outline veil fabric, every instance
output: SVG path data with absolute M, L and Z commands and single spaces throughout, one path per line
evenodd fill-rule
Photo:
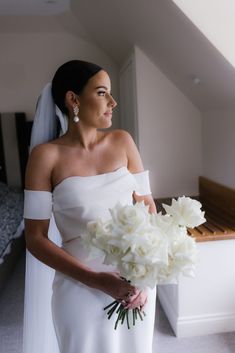
M 23 340 L 23 353 L 59 353 L 59 350 L 53 324 L 51 308 L 52 288 L 52 284 L 55 274 L 55 270 L 39 261 L 26 249 L 25 293 L 24 305 Z M 44 88 L 38 101 L 31 136 L 30 151 L 38 144 L 47 142 L 55 138 L 57 134 L 57 119 L 59 119 L 61 128 L 60 135 L 64 134 L 67 130 L 68 126 L 67 118 L 54 103 L 51 92 L 51 83 L 48 83 Z M 54 220 L 53 215 L 50 221 L 48 238 L 59 246 L 61 246 L 61 237 Z
M 67 131 L 68 127 L 68 123 L 67 116 L 62 113 L 59 108 L 55 105 L 52 97 L 51 88 L 51 83 L 48 83 L 43 89 L 41 94 L 38 100 L 34 119 L 31 136 L 30 147 L 30 152 L 36 145 L 47 142 L 55 138 L 57 134 L 57 122 L 56 117 L 58 118 L 60 123 L 61 129 L 61 134 L 63 134 Z

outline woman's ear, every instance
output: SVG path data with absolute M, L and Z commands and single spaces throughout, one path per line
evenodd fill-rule
M 72 91 L 67 91 L 65 97 L 65 104 L 68 108 L 72 108 L 76 105 L 79 106 L 79 100 L 77 95 Z

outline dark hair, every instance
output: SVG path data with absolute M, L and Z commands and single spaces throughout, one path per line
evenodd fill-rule
M 101 67 L 95 64 L 84 61 L 78 60 L 73 60 L 63 64 L 63 65 L 58 68 L 53 78 L 52 83 L 52 96 L 55 103 L 59 108 L 62 112 L 67 114 L 67 109 L 65 105 L 65 96 L 66 92 L 70 90 L 79 95 L 82 91 L 88 80 L 98 72 L 103 69 Z

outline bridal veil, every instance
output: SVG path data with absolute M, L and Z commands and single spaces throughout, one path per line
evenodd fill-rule
M 59 353 L 59 350 L 53 324 L 51 309 L 52 283 L 54 278 L 55 270 L 39 261 L 26 249 L 25 293 L 24 304 L 23 342 L 23 353 Z M 59 118 L 61 135 L 65 133 L 68 127 L 67 118 L 53 102 L 51 91 L 51 83 L 48 83 L 44 88 L 38 102 L 31 135 L 30 150 L 35 146 L 53 139 L 57 136 L 57 120 Z M 48 238 L 59 246 L 61 245 L 61 238 L 52 215 L 49 227 Z

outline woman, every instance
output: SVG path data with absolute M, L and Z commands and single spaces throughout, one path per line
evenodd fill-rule
M 102 264 L 102 259 L 88 260 L 86 252 L 82 244 L 80 234 L 85 231 L 87 222 L 102 217 L 109 217 L 108 209 L 118 202 L 125 204 L 143 200 L 149 205 L 150 212 L 156 211 L 148 183 L 148 172 L 144 171 L 138 151 L 130 135 L 122 130 L 104 131 L 112 125 L 112 112 L 117 104 L 111 94 L 111 85 L 109 76 L 101 67 L 83 61 L 73 60 L 62 65 L 57 71 L 53 79 L 51 90 L 54 102 L 61 112 L 67 116 L 67 122 L 60 116 L 60 120 L 65 133 L 58 138 L 49 141 L 44 138 L 43 142 L 32 149 L 27 167 L 24 216 L 25 220 L 25 232 L 27 248 L 33 256 L 56 271 L 53 282 L 52 309 L 53 321 L 59 347 L 60 353 L 138 353 L 143 351 L 152 353 L 152 345 L 155 305 L 155 290 L 146 290 L 140 291 L 122 278 L 113 267 Z M 130 330 L 123 326 L 114 331 L 114 318 L 108 319 L 103 309 L 113 298 L 120 301 L 129 308 L 144 308 L 147 315 L 143 322 L 138 322 L 136 326 Z M 63 242 L 61 248 L 49 239 L 48 234 L 50 220 L 54 217 Z M 41 118 L 44 128 L 47 117 L 39 115 L 35 120 L 34 135 L 38 136 Z M 48 102 L 42 95 L 40 104 L 48 107 Z M 50 114 L 55 120 L 52 108 Z

